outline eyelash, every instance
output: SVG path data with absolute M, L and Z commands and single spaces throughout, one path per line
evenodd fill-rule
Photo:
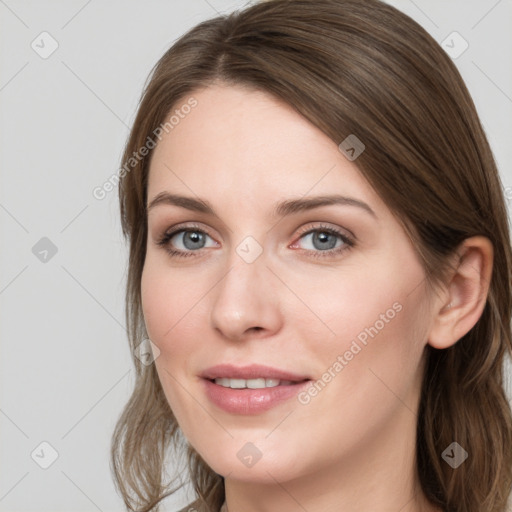
M 355 246 L 355 241 L 337 229 L 322 225 L 320 225 L 300 233 L 299 239 L 311 233 L 317 232 L 326 233 L 337 236 L 345 243 L 340 247 L 323 251 L 302 249 L 303 251 L 312 252 L 312 256 L 316 258 L 331 257 L 349 250 Z M 171 257 L 186 257 L 195 256 L 200 250 L 195 250 L 183 251 L 171 249 L 169 243 L 172 237 L 181 232 L 198 232 L 210 236 L 208 233 L 196 225 L 189 225 L 163 234 L 157 241 L 156 244 L 164 248 Z

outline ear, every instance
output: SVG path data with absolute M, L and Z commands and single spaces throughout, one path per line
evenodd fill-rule
M 493 264 L 493 249 L 492 244 L 488 238 L 481 236 L 476 236 L 467 239 L 459 246 L 454 257 L 455 269 L 451 271 L 448 282 L 444 284 L 438 297 L 434 302 L 434 316 L 427 342 L 433 347 L 439 349 L 447 348 L 453 345 L 467 333 L 476 324 L 484 309 L 488 294 Z

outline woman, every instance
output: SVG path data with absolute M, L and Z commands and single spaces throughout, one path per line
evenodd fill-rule
M 158 62 L 146 87 L 124 154 L 119 190 L 122 225 L 130 246 L 126 302 L 131 348 L 137 351 L 145 339 L 154 356 L 147 361 L 134 357 L 138 380 L 113 434 L 112 461 L 115 480 L 129 510 L 150 511 L 175 490 L 162 482 L 165 463 L 177 464 L 184 452 L 197 500 L 184 510 L 213 511 L 291 510 L 504 512 L 512 481 L 512 415 L 503 386 L 503 359 L 511 350 L 511 251 L 505 203 L 495 162 L 468 91 L 451 60 L 425 30 L 395 8 L 375 0 L 274 0 L 199 24 L 178 40 Z

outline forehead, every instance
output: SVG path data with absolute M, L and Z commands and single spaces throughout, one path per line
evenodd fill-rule
M 268 197 L 270 205 L 277 199 L 315 194 L 337 193 L 362 197 L 378 206 L 379 198 L 357 169 L 339 150 L 337 144 L 290 106 L 267 93 L 240 87 L 215 85 L 195 91 L 173 106 L 173 113 L 192 97 L 196 102 L 194 109 L 185 109 L 172 129 L 163 134 L 154 151 L 151 162 L 148 187 L 148 200 L 163 190 L 210 198 L 212 203 L 229 201 L 260 206 Z

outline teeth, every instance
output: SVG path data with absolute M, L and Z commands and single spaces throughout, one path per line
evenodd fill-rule
M 229 387 L 235 389 L 241 389 L 245 388 L 256 389 L 275 387 L 279 385 L 291 385 L 293 381 L 288 381 L 276 379 L 268 379 L 260 378 L 252 379 L 218 378 L 215 379 L 215 383 L 224 387 Z

